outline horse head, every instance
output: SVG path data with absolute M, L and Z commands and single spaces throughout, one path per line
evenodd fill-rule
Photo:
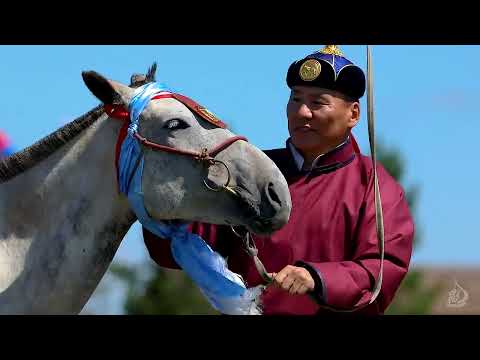
M 184 96 L 176 94 L 170 97 L 167 91 L 153 98 L 140 113 L 138 123 L 138 139 L 142 140 L 141 144 L 142 154 L 144 158 L 142 184 L 144 206 L 150 217 L 157 221 L 168 220 L 197 221 L 215 224 L 236 225 L 244 226 L 253 233 L 262 234 L 270 233 L 282 227 L 288 220 L 291 208 L 291 201 L 286 180 L 273 162 L 264 153 L 244 139 L 236 137 L 215 115 Z M 138 91 L 130 86 L 108 79 L 94 71 L 82 73 L 86 86 L 104 105 L 129 108 Z M 150 70 L 145 82 L 153 81 L 154 75 Z M 229 191 L 211 191 L 224 189 Z M 202 159 L 202 151 L 206 158 Z

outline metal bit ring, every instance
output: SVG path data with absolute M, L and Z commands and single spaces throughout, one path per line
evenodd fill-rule
M 208 185 L 205 179 L 203 180 L 204 184 L 207 188 L 208 189 L 215 192 L 218 192 L 222 190 L 227 190 L 235 194 L 236 194 L 233 189 L 232 189 L 228 186 L 231 180 L 231 175 L 228 166 L 222 161 L 214 159 L 209 160 L 215 165 L 216 164 L 220 164 L 224 166 L 227 172 L 227 179 L 224 185 L 215 189 Z

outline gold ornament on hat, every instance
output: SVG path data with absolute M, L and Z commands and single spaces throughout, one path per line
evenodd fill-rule
M 341 56 L 343 57 L 344 55 L 336 45 L 326 45 L 323 49 L 319 51 L 320 53 Z
M 307 81 L 312 81 L 316 79 L 320 74 L 321 70 L 321 65 L 319 61 L 315 59 L 310 59 L 306 61 L 305 61 L 300 68 L 299 73 L 300 76 L 302 80 Z

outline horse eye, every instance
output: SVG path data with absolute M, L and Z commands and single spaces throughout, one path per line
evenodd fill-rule
M 168 120 L 164 126 L 165 129 L 171 130 L 184 129 L 189 127 L 189 124 L 184 121 L 176 118 Z

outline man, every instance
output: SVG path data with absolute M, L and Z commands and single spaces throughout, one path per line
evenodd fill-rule
M 390 303 L 409 267 L 414 233 L 414 224 L 401 186 L 377 163 L 377 168 L 383 207 L 385 242 L 385 254 L 381 292 L 374 302 L 369 305 L 374 285 L 379 273 L 380 259 L 376 229 L 372 159 L 361 154 L 351 132 L 360 119 L 360 99 L 364 94 L 366 86 L 364 72 L 344 57 L 336 46 L 331 45 L 294 63 L 289 67 L 286 80 L 291 92 L 287 107 L 288 128 L 290 135 L 285 148 L 265 151 L 281 170 L 288 182 L 292 200 L 291 216 L 287 225 L 268 237 L 253 236 L 258 248 L 258 256 L 274 278 L 272 285 L 268 287 L 262 297 L 264 314 L 295 314 L 300 315 L 317 314 L 335 310 L 351 310 L 359 309 L 357 313 L 382 314 Z M 228 260 L 229 268 L 244 277 L 248 286 L 255 286 L 263 282 L 251 258 L 242 248 L 239 240 L 228 227 L 194 223 L 191 228 Z M 151 256 L 160 266 L 177 267 L 169 252 L 169 244 L 144 230 L 144 239 Z

